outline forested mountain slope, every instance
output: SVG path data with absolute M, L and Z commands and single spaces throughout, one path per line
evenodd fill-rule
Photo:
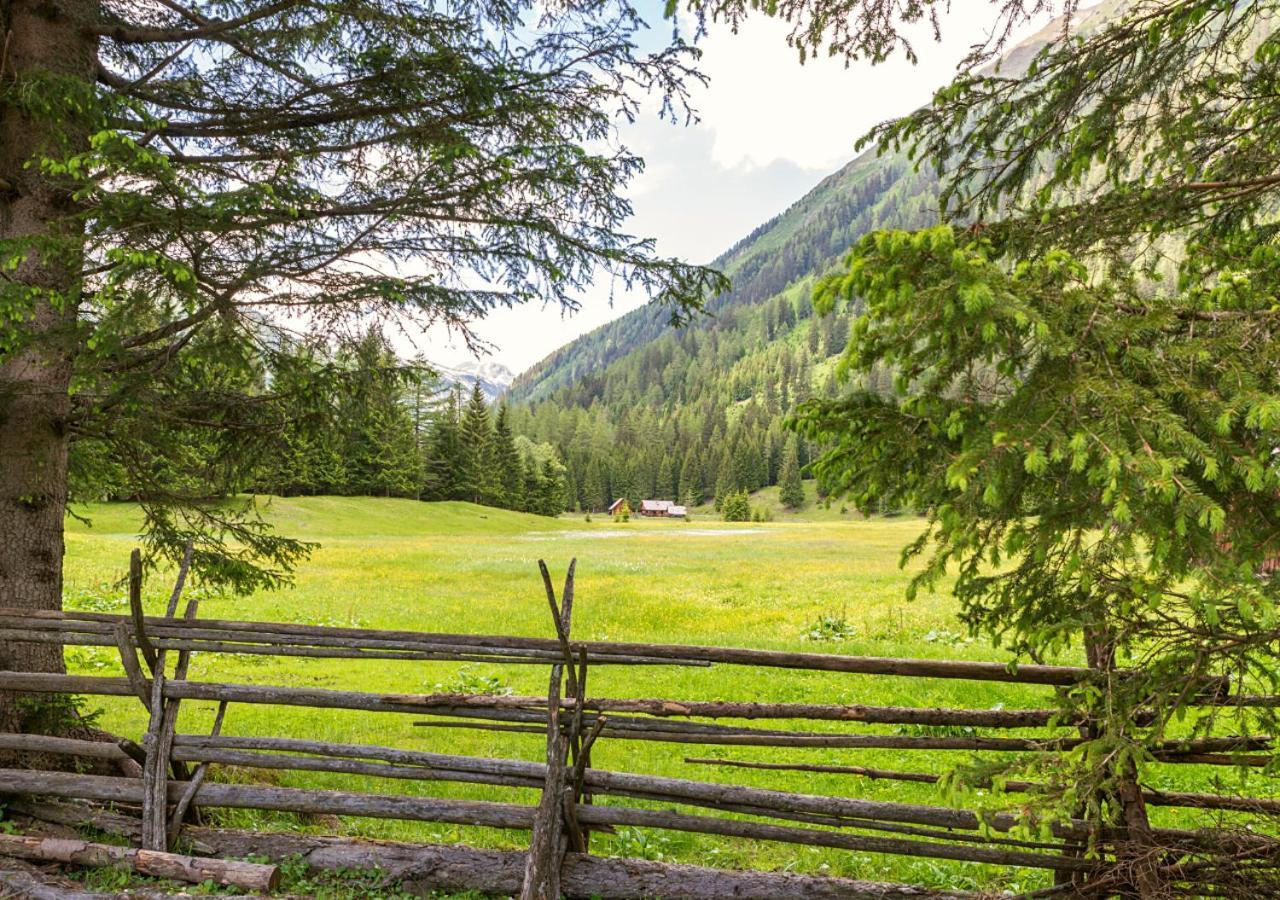
M 848 335 L 848 320 L 835 317 L 813 319 L 808 289 L 814 277 L 831 267 L 858 237 L 874 229 L 924 227 L 937 220 L 937 184 L 930 172 L 916 172 L 903 155 L 877 156 L 872 150 L 851 161 L 778 216 L 753 231 L 714 262 L 733 279 L 733 290 L 709 303 L 706 315 L 683 327 L 671 326 L 663 309 L 644 306 L 560 348 L 516 379 L 509 394 L 515 431 L 556 447 L 568 471 L 570 500 L 585 509 L 601 509 L 614 497 L 673 497 L 695 503 L 706 497 L 778 483 L 792 452 L 804 466 L 812 449 L 794 441 L 782 430 L 782 420 L 795 403 L 816 392 L 835 392 L 831 360 L 842 350 Z M 1060 33 L 1060 24 L 1052 24 L 1006 53 L 1004 67 L 1022 69 L 1039 48 Z M 1085 19 L 1099 20 L 1111 15 L 1121 0 L 1112 0 L 1086 12 Z
M 588 373 L 601 374 L 602 367 L 678 330 L 687 333 L 722 328 L 725 310 L 752 308 L 776 296 L 799 279 L 823 269 L 833 261 L 861 234 L 885 221 L 924 221 L 932 216 L 932 178 L 910 174 L 904 159 L 877 159 L 870 151 L 830 176 L 783 213 L 757 228 L 712 263 L 732 277 L 733 290 L 710 303 L 708 315 L 681 329 L 673 329 L 663 308 L 644 306 L 573 341 L 520 375 L 512 385 L 511 397 L 514 402 L 544 399 Z

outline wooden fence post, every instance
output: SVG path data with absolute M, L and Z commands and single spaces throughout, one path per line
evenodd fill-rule
M 578 791 L 570 778 L 570 754 L 576 764 L 582 760 L 581 732 L 585 664 L 578 674 L 569 638 L 571 631 L 576 560 L 571 561 L 566 575 L 561 604 L 557 603 L 549 571 L 544 560 L 539 564 L 558 642 L 565 662 L 552 664 L 548 695 L 547 743 L 547 767 L 542 796 L 535 813 L 520 900 L 558 900 L 561 895 L 561 867 L 571 839 L 576 851 L 585 851 L 586 841 L 574 809 Z M 576 701 L 573 715 L 566 730 L 561 728 L 561 682 L 567 676 L 567 695 Z
M 560 880 L 560 869 L 567 847 L 563 799 L 566 782 L 566 765 L 568 740 L 560 728 L 560 683 L 563 676 L 562 666 L 556 663 L 552 668 L 549 688 L 550 712 L 547 735 L 547 771 L 542 796 L 535 813 L 520 900 L 559 900 L 561 895 Z
M 148 850 L 167 851 L 172 833 L 168 808 L 168 778 L 170 765 L 179 780 L 190 781 L 190 774 L 184 762 L 170 761 L 180 705 L 180 699 L 165 699 L 166 674 L 165 669 L 167 650 L 153 650 L 154 659 L 143 653 L 152 669 L 151 714 L 144 746 L 147 755 L 143 775 L 143 798 L 142 847 Z M 135 549 L 131 562 L 130 600 L 137 632 L 136 639 L 140 648 L 153 647 L 144 630 L 144 618 L 141 611 L 140 555 Z M 166 619 L 174 619 L 192 559 L 193 546 L 189 541 L 166 610 Z M 192 651 L 185 649 L 179 651 L 173 678 L 178 681 L 186 680 Z M 187 604 L 184 615 L 186 621 L 194 621 L 198 608 L 198 598 L 192 598 Z
M 166 651 L 160 650 L 157 655 L 155 667 L 153 671 L 149 722 L 144 744 L 146 755 L 143 777 L 143 813 L 141 845 L 143 849 L 163 851 L 167 849 L 167 792 L 168 758 L 172 740 L 172 731 L 168 741 L 164 740 L 164 725 L 167 718 L 163 692 L 166 674 L 164 668 Z

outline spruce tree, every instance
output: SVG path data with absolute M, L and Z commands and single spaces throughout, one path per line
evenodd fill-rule
M 752 513 L 749 498 L 746 492 L 740 491 L 735 491 L 728 494 L 723 503 L 720 511 L 724 520 L 734 522 L 749 521 Z
M 739 489 L 749 492 L 757 489 L 761 486 L 758 482 L 758 456 L 752 442 L 743 432 L 739 431 L 735 440 L 733 454 L 733 473 L 734 483 Z
M 582 487 L 583 500 L 587 510 L 591 512 L 596 512 L 606 510 L 612 501 L 608 496 L 603 464 L 599 458 L 592 457 L 586 468 L 584 481 Z
M 734 473 L 734 467 L 731 460 L 720 465 L 720 473 L 715 486 L 715 508 L 719 511 L 723 511 L 723 505 L 731 494 L 738 490 L 739 486 Z
M 342 451 L 346 467 L 347 493 L 378 496 L 417 496 L 422 479 L 413 421 L 406 403 L 406 386 L 417 378 L 415 370 L 401 365 L 382 334 L 374 330 L 347 344 L 339 355 L 338 364 L 345 370 L 344 389 L 338 412 L 338 428 L 344 439 Z
M 540 513 L 541 505 L 543 498 L 543 488 L 538 466 L 535 460 L 530 456 L 524 459 L 523 489 L 522 494 L 523 500 L 522 511 L 533 513 Z
M 499 407 L 493 435 L 494 461 L 498 471 L 499 505 L 505 508 L 517 510 L 523 508 L 524 473 L 521 459 L 510 424 L 508 406 L 504 403 Z
M 805 435 L 829 448 L 816 464 L 820 477 L 865 509 L 926 509 L 927 525 L 903 559 L 921 558 L 910 593 L 943 583 L 956 594 L 963 624 L 1029 661 L 1055 657 L 1103 671 L 1085 687 L 1057 695 L 1062 716 L 1086 717 L 1092 725 L 1079 747 L 1036 760 L 1041 795 L 1020 812 L 1039 821 L 1080 815 L 1091 830 L 1124 821 L 1132 836 L 1151 833 L 1140 787 L 1160 777 L 1152 751 L 1171 734 L 1277 734 L 1275 710 L 1247 707 L 1280 689 L 1280 580 L 1268 575 L 1280 553 L 1280 388 L 1276 298 L 1280 288 L 1275 211 L 1280 200 L 1280 38 L 1273 3 L 1135 2 L 1111 5 L 1067 40 L 1049 41 L 1021 74 L 967 67 L 931 104 L 875 135 L 883 149 L 904 147 L 940 174 L 945 225 L 866 235 L 814 295 L 821 312 L 860 313 L 837 371 L 847 378 L 848 396 L 806 404 L 798 418 Z M 1135 896 L 1262 896 L 1275 890 L 1275 873 L 1215 852 L 1192 852 L 1171 861 L 1153 859 L 1113 890 Z M 1033 764 L 1011 760 L 999 777 L 1020 778 Z M 1211 689 L 1215 710 L 1196 709 Z
M 652 481 L 647 474 L 650 470 L 645 466 L 641 460 L 636 460 L 628 467 L 627 496 L 632 508 L 639 511 L 641 500 L 651 498 Z
M 672 500 L 676 499 L 676 487 L 672 475 L 672 463 L 669 455 L 664 455 L 658 462 L 656 467 L 655 482 L 653 493 L 654 498 Z
M 566 508 L 566 495 L 563 468 L 552 459 L 548 458 L 542 464 L 538 473 L 538 482 L 539 488 L 537 510 L 541 515 L 554 517 L 564 512 Z
M 319 392 L 298 390 L 295 384 L 312 378 L 317 367 L 326 364 L 326 349 L 313 343 L 297 343 L 282 346 L 271 367 L 271 382 L 282 395 L 290 398 L 287 424 L 281 431 L 274 452 L 267 455 L 258 477 L 260 491 L 287 496 L 340 493 L 347 483 L 348 475 L 342 453 L 343 440 L 338 415 L 340 400 L 336 389 Z
M 433 424 L 429 446 L 429 459 L 426 476 L 426 497 L 437 500 L 454 500 L 463 498 L 463 456 L 461 432 L 461 396 L 460 387 L 455 385 L 447 394 L 443 405 Z
M 798 456 L 797 437 L 793 435 L 787 443 L 781 466 L 779 480 L 780 492 L 779 496 L 782 503 L 789 508 L 798 509 L 803 506 L 805 499 Z
M 488 504 L 492 502 L 498 481 L 494 467 L 493 445 L 494 441 L 493 424 L 483 391 L 478 382 L 473 385 L 467 405 L 463 411 L 460 426 L 460 454 L 459 491 L 463 499 L 479 504 Z

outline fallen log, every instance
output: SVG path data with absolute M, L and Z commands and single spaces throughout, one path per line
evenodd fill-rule
M 203 854 L 238 858 L 258 853 L 276 861 L 298 857 L 314 870 L 379 870 L 391 883 L 400 883 L 412 891 L 474 891 L 500 895 L 517 893 L 523 877 L 525 853 L 517 851 L 492 851 L 452 845 L 441 846 L 312 835 L 188 827 L 187 836 Z M 782 896 L 862 900 L 970 900 L 978 896 L 964 891 L 936 890 L 910 885 L 775 872 L 736 871 L 626 859 L 597 858 L 569 852 L 562 867 L 562 892 L 570 898 L 598 897 L 607 900 L 645 896 L 681 897 L 690 900 L 768 900 Z M 137 820 L 83 804 L 18 802 L 22 814 L 69 826 L 90 822 L 108 832 L 134 838 L 139 830 Z
M 0 834 L 0 855 L 22 859 L 92 867 L 125 865 L 139 874 L 197 884 L 208 882 L 250 891 L 271 891 L 279 884 L 280 873 L 277 865 L 197 857 L 90 842 L 85 840 Z
M 1047 854 L 859 835 L 628 807 L 581 806 L 577 814 L 584 825 L 637 826 L 849 850 L 1024 867 L 1090 872 L 1105 863 Z M 531 829 L 535 807 L 480 801 L 447 800 L 423 797 L 356 794 L 334 791 L 213 783 L 202 787 L 200 801 L 207 806 L 438 822 L 521 830 Z M 137 780 L 69 773 L 0 769 L 0 793 L 27 793 L 110 802 L 137 803 L 143 794 Z M 1215 833 L 1156 829 L 1153 833 L 1165 845 L 1187 850 L 1214 849 L 1223 842 Z M 1280 845 L 1275 838 L 1261 835 L 1232 835 L 1229 843 L 1233 853 L 1247 852 L 1256 858 L 1274 858 Z M 181 783 L 170 783 L 171 798 L 182 789 Z M 962 810 L 944 810 L 951 814 L 966 815 Z
M 81 890 L 65 879 L 55 877 L 43 872 L 28 864 L 15 860 L 5 860 L 9 865 L 0 864 L 0 898 L 23 898 L 23 900 L 106 900 L 108 895 Z

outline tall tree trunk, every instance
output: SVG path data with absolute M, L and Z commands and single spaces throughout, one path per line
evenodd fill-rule
M 72 200 L 29 161 L 54 151 L 54 129 L 0 100 L 0 240 L 56 239 L 55 253 L 33 248 L 12 274 L 12 282 L 1 289 L 0 321 L 9 303 L 26 304 L 30 289 L 40 292 L 29 308 L 30 319 L 19 324 L 20 344 L 5 348 L 0 330 L 0 605 L 36 610 L 59 610 L 62 602 L 63 523 L 67 498 L 68 422 L 83 231 L 66 220 Z M 81 26 L 97 17 L 97 0 L 61 0 L 56 7 L 44 0 L 0 0 L 4 58 L 0 74 L 7 95 L 20 94 L 23 82 L 43 72 L 92 82 L 96 65 L 96 41 Z M 60 646 L 9 642 L 0 648 L 0 668 L 36 671 L 63 671 L 63 660 Z M 0 695 L 0 730 L 22 729 L 28 717 L 14 695 Z

